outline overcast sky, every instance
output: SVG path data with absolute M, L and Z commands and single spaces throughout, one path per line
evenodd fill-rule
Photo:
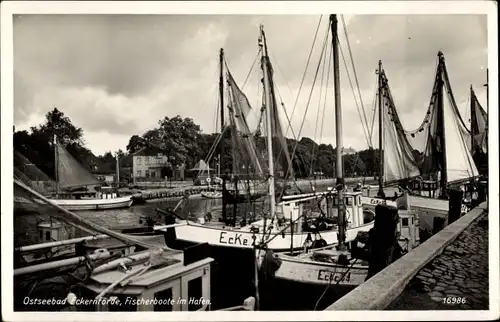
M 17 131 L 42 123 L 45 113 L 56 106 L 72 119 L 73 124 L 83 128 L 85 143 L 96 155 L 125 148 L 131 135 L 144 133 L 155 126 L 160 118 L 178 115 L 193 118 L 206 134 L 214 132 L 218 89 L 218 51 L 223 46 L 234 79 L 242 86 L 258 51 L 259 24 L 264 24 L 275 73 L 275 82 L 289 116 L 293 109 L 320 16 L 284 16 L 132 15 L 21 15 L 14 18 L 14 61 L 15 79 L 14 122 Z M 406 128 L 413 129 L 422 121 L 431 95 L 438 50 L 444 52 L 455 98 L 465 119 L 470 85 L 474 87 L 481 103 L 486 108 L 485 84 L 487 63 L 487 38 L 486 15 L 361 15 L 344 17 L 363 100 L 369 118 L 371 119 L 378 60 L 382 60 L 396 104 Z M 328 14 L 322 20 L 312 58 L 292 121 L 292 128 L 297 134 L 305 114 L 305 123 L 301 134 L 325 143 L 335 143 L 333 96 L 331 81 L 328 89 L 325 114 L 322 134 L 317 125 L 318 107 L 323 105 L 319 98 L 322 68 L 306 115 L 305 111 L 321 49 L 328 26 Z M 363 150 L 367 145 L 345 69 L 341 59 L 341 75 L 344 134 L 344 146 Z M 259 109 L 259 68 L 253 68 L 244 89 L 255 111 L 254 120 Z M 339 25 L 342 52 L 349 55 L 341 19 Z

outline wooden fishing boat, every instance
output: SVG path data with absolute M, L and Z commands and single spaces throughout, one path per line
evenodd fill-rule
M 353 288 L 361 284 L 365 281 L 368 271 L 368 262 L 362 259 L 360 260 L 353 255 L 353 249 L 365 247 L 366 241 L 361 242 L 358 237 L 351 241 L 348 250 L 339 250 L 331 246 L 315 250 L 314 249 L 306 252 L 302 251 L 298 253 L 279 253 L 275 255 L 281 260 L 281 266 L 276 272 L 275 278 L 303 283 L 307 283 L 318 286 L 332 284 L 336 287 Z M 398 230 L 399 234 L 399 241 L 404 253 L 408 252 L 419 244 L 419 222 L 417 212 L 404 210 L 398 212 L 399 218 Z
M 37 251 L 73 250 L 73 255 L 60 253 L 57 257 L 42 259 L 16 267 L 14 271 L 14 304 L 17 311 L 188 311 L 207 311 L 211 309 L 211 266 L 213 259 L 207 256 L 206 244 L 200 244 L 182 251 L 169 249 L 165 244 L 163 236 L 133 236 L 122 234 L 94 224 L 74 213 L 57 205 L 21 183 L 15 181 L 18 187 L 65 214 L 67 223 L 104 234 L 27 246 L 16 249 L 16 253 L 25 258 Z M 47 227 L 42 226 L 42 238 L 47 231 L 50 240 L 52 236 L 62 238 L 60 223 L 56 222 Z M 253 310 L 254 299 L 249 298 L 241 305 L 225 310 Z
M 55 203 L 67 209 L 72 211 L 89 210 L 101 210 L 122 208 L 126 208 L 131 206 L 133 201 L 130 196 L 123 196 L 121 197 L 116 197 L 108 199 L 98 199 L 94 198 L 90 199 L 50 199 Z
M 338 293 L 346 292 L 363 283 L 367 278 L 369 271 L 368 255 L 370 247 L 369 242 L 374 242 L 368 233 L 369 229 L 374 228 L 374 222 L 364 225 L 364 219 L 361 191 L 352 192 L 344 190 L 341 155 L 342 147 L 342 118 L 340 102 L 339 70 L 338 56 L 334 54 L 334 68 L 335 112 L 337 153 L 336 171 L 337 179 L 337 189 L 325 194 L 327 206 L 325 210 L 330 217 L 335 219 L 337 238 L 334 245 L 318 248 L 311 247 L 316 241 L 310 238 L 301 244 L 302 249 L 296 251 L 292 243 L 288 252 L 273 253 L 270 246 L 266 252 L 261 252 L 257 254 L 261 269 L 267 274 L 266 283 L 275 284 L 280 281 L 300 285 L 301 289 L 311 296 L 316 301 L 315 294 L 322 294 L 320 300 L 330 286 Z M 401 242 L 405 246 L 407 251 L 418 244 L 418 216 L 413 212 L 401 209 L 397 226 L 390 212 L 386 212 L 391 221 L 391 225 L 399 231 Z M 333 53 L 338 52 L 337 23 L 337 15 L 330 15 Z M 381 213 L 375 216 L 375 221 L 380 220 L 378 227 L 384 226 L 385 214 Z M 398 201 L 402 208 L 407 209 L 407 196 L 403 196 Z M 273 271 L 268 263 L 271 259 L 278 263 Z M 279 284 L 283 288 L 291 285 L 286 284 Z M 267 241 L 267 246 L 271 245 L 272 239 Z M 349 198 L 354 195 L 354 204 Z M 319 300 L 313 305 L 316 310 Z M 317 194 L 312 194 L 311 198 L 317 198 Z M 292 234 L 296 228 L 301 228 L 292 226 Z M 326 233 L 321 233 L 321 237 L 325 238 Z M 355 235 L 351 234 L 359 228 Z
M 72 211 L 89 210 L 104 210 L 130 207 L 133 201 L 131 196 L 118 196 L 118 192 L 116 188 L 103 186 L 101 188 L 101 182 L 87 169 L 80 164 L 62 145 L 58 143 L 56 136 L 54 136 L 54 142 L 56 173 L 56 198 L 49 199 L 54 203 Z M 82 194 L 77 194 L 65 192 L 61 192 L 60 189 L 66 189 L 84 186 L 93 186 L 95 191 Z M 69 196 L 72 198 L 64 198 Z
M 379 193 L 392 186 L 400 193 L 404 190 L 410 193 L 409 202 L 415 210 L 419 211 L 422 230 L 432 230 L 434 218 L 439 217 L 446 220 L 449 208 L 448 193 L 449 188 L 461 189 L 464 193 L 464 200 L 462 212 L 466 212 L 473 199 L 478 197 L 474 187 L 479 173 L 472 156 L 474 147 L 484 148 L 484 135 L 479 135 L 479 128 L 471 124 L 472 132 L 467 129 L 454 100 L 443 54 L 438 52 L 439 62 L 437 67 L 434 86 L 428 110 L 421 125 L 414 131 L 407 131 L 403 128 L 394 103 L 385 72 L 379 61 L 378 76 L 379 147 L 384 152 L 379 165 L 379 181 L 378 188 L 373 186 L 364 186 L 362 200 L 365 208 L 371 209 L 378 204 L 394 205 L 391 194 L 384 196 Z M 475 119 L 475 115 L 479 114 L 483 133 L 485 129 L 485 116 L 471 89 L 471 119 Z M 370 194 L 374 190 L 378 190 L 376 197 Z
M 316 199 L 306 195 L 285 196 L 281 204 L 277 205 L 276 200 L 274 170 L 274 155 L 281 155 L 278 164 L 291 164 L 286 142 L 282 140 L 281 126 L 279 120 L 276 100 L 274 94 L 273 73 L 267 52 L 267 46 L 263 29 L 262 28 L 259 44 L 262 50 L 262 65 L 264 72 L 265 113 L 267 129 L 266 130 L 268 163 L 267 168 L 257 151 L 253 135 L 249 129 L 245 118 L 251 108 L 248 99 L 238 86 L 227 69 L 227 80 L 230 97 L 229 104 L 230 127 L 234 135 L 233 139 L 242 149 L 232 149 L 239 153 L 246 152 L 245 156 L 257 174 L 267 179 L 269 202 L 271 208 L 270 215 L 265 215 L 263 219 L 248 224 L 238 225 L 234 217 L 232 221 L 226 219 L 225 210 L 225 203 L 237 204 L 239 200 L 243 202 L 266 195 L 257 192 L 252 182 L 246 182 L 233 178 L 229 190 L 225 184 L 227 179 L 223 175 L 222 194 L 223 205 L 222 216 L 222 222 L 212 222 L 207 215 L 197 221 L 183 220 L 172 216 L 166 226 L 157 226 L 157 230 L 164 232 L 167 245 L 175 249 L 181 249 L 187 246 L 201 242 L 207 242 L 211 247 L 218 248 L 215 252 L 223 254 L 227 249 L 238 250 L 251 250 L 273 233 L 281 233 L 282 237 L 269 242 L 267 246 L 276 251 L 287 250 L 292 243 L 298 250 L 311 232 L 297 232 L 293 235 L 285 231 L 287 226 L 283 219 L 288 217 L 292 211 L 296 219 L 303 215 L 298 204 L 291 199 L 306 198 L 300 202 Z M 337 231 L 331 226 L 316 229 L 327 245 L 335 244 L 337 240 Z M 220 62 L 220 89 L 221 94 L 220 101 L 224 102 L 223 77 L 224 58 L 221 49 Z M 370 229 L 359 223 L 349 235 L 352 239 L 359 230 Z M 358 194 L 348 196 L 348 201 L 351 205 L 360 203 Z M 278 146 L 273 151 L 273 142 L 279 142 Z M 241 159 L 242 155 L 233 155 L 234 159 Z M 233 173 L 238 172 L 233 169 Z
M 335 196 L 336 192 L 328 191 L 322 193 L 283 197 L 284 201 L 278 204 L 276 208 L 276 216 L 273 218 L 256 221 L 242 227 L 229 227 L 219 222 L 211 223 L 201 219 L 199 223 L 187 220 L 178 220 L 170 225 L 156 226 L 155 230 L 164 231 L 167 245 L 178 249 L 195 243 L 206 242 L 213 247 L 224 248 L 238 248 L 251 250 L 262 242 L 267 240 L 269 236 L 278 234 L 278 237 L 266 242 L 266 247 L 276 252 L 288 251 L 292 244 L 295 251 L 302 249 L 305 241 L 313 236 L 318 236 L 323 246 L 338 244 L 338 231 L 334 224 L 328 222 L 327 218 L 323 219 L 320 212 L 316 212 L 309 207 L 317 203 L 319 199 L 328 195 Z M 352 225 L 347 228 L 347 241 L 353 240 L 360 231 L 367 231 L 373 227 L 373 222 L 365 222 L 363 210 L 361 204 L 360 192 L 346 192 L 344 199 L 346 209 L 352 218 Z M 325 198 L 322 203 L 323 212 L 329 206 Z M 290 222 L 295 223 L 293 228 L 288 227 Z

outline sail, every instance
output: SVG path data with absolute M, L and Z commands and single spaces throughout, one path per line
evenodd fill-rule
M 274 86 L 273 75 L 274 73 L 272 65 L 268 57 L 263 57 L 264 63 L 267 64 L 268 77 L 270 81 L 271 101 L 271 106 L 266 108 L 271 108 L 271 120 L 266 120 L 267 122 L 271 122 L 272 133 L 271 133 L 273 145 L 273 157 L 276 163 L 275 174 L 280 172 L 284 175 L 288 172 L 288 178 L 294 178 L 292 163 L 286 140 L 284 136 L 279 117 L 278 106 L 276 100 L 276 96 L 274 92 Z
M 382 91 L 383 95 L 382 99 L 383 119 L 382 117 L 383 127 L 383 138 L 384 166 L 383 179 L 386 184 L 415 177 L 420 174 L 413 150 L 406 137 L 403 130 L 399 125 L 400 123 L 398 114 L 395 108 L 392 96 L 385 73 L 382 70 Z
M 470 150 L 474 153 L 475 149 L 480 149 L 481 152 L 486 153 L 487 151 L 487 114 L 480 104 L 478 99 L 475 94 L 471 86 L 471 123 L 470 130 L 472 137 L 473 135 L 474 146 L 471 146 Z
M 253 174 L 263 177 L 267 169 L 262 158 L 257 149 L 254 135 L 251 131 L 247 122 L 247 117 L 251 110 L 251 106 L 245 94 L 239 88 L 228 69 L 227 76 L 227 80 L 229 88 L 229 102 L 228 106 L 229 112 L 229 121 L 231 129 L 233 148 L 233 173 L 238 174 Z
M 60 188 L 68 188 L 89 185 L 93 185 L 101 183 L 93 174 L 80 163 L 60 144 L 56 144 L 57 154 L 57 175 L 58 183 Z
M 444 86 L 443 91 L 443 104 L 444 124 L 446 148 L 447 181 L 452 182 L 465 180 L 479 175 L 478 171 L 467 143 L 466 128 L 454 99 L 447 72 L 443 61 Z
M 470 135 L 461 117 L 453 95 L 444 59 L 440 52 L 440 62 L 437 67 L 435 81 L 429 105 L 423 121 L 417 129 L 408 132 L 403 128 L 391 95 L 388 86 L 384 86 L 384 100 L 389 110 L 384 114 L 385 126 L 384 137 L 385 141 L 384 149 L 386 149 L 384 158 L 387 181 L 409 178 L 417 173 L 415 166 L 418 166 L 421 176 L 438 181 L 441 171 L 446 171 L 447 183 L 465 180 L 478 176 L 478 170 L 473 160 L 470 148 Z M 441 90 L 443 94 L 442 111 L 443 116 L 441 121 L 438 97 Z M 442 164 L 443 149 L 446 153 L 445 157 L 446 163 Z M 444 136 L 445 146 L 441 146 L 442 135 Z M 442 78 L 442 89 L 439 85 Z M 393 122 L 392 126 L 387 124 Z
M 45 195 L 47 195 L 54 191 L 55 191 L 55 181 L 53 180 L 22 154 L 14 149 L 14 177 L 22 182 L 28 186 Z

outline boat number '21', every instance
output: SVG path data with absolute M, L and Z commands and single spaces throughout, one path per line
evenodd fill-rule
M 243 234 L 239 233 L 221 232 L 219 238 L 219 243 L 222 244 L 245 246 L 253 247 L 255 243 L 255 239 L 246 237 L 243 237 Z
M 339 282 L 340 281 L 350 282 L 351 276 L 351 272 L 346 272 L 348 273 L 342 272 L 333 272 L 326 270 L 319 270 L 318 275 L 318 280 L 325 281 Z

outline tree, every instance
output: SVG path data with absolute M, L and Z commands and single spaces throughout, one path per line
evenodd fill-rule
M 130 139 L 128 144 L 126 147 L 127 152 L 130 154 L 132 154 L 136 152 L 142 148 L 146 146 L 146 140 L 142 137 L 138 135 L 133 135 Z
M 82 128 L 77 127 L 73 125 L 69 117 L 65 116 L 63 112 L 59 111 L 57 107 L 50 111 L 46 114 L 46 123 L 41 125 L 37 128 L 32 128 L 32 132 L 36 135 L 41 135 L 45 137 L 56 135 L 59 142 L 65 146 L 71 143 L 77 143 L 83 146 L 83 132 Z
M 30 131 L 20 131 L 14 133 L 14 149 L 20 152 L 41 170 L 49 176 L 53 178 L 55 173 L 55 163 L 53 141 L 54 134 L 56 135 L 59 143 L 66 147 L 69 152 L 80 162 L 86 167 L 90 167 L 95 160 L 95 156 L 89 150 L 85 148 L 83 140 L 83 130 L 77 126 L 73 125 L 69 117 L 65 116 L 57 107 L 46 114 L 45 123 L 30 128 Z

